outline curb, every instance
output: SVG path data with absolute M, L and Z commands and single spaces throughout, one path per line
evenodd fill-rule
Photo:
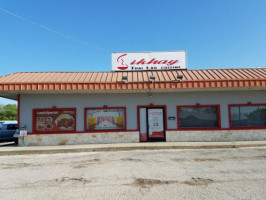
M 89 152 L 117 151 L 145 150 L 155 150 L 178 149 L 212 149 L 229 148 L 252 147 L 259 147 L 266 146 L 266 141 L 254 141 L 250 142 L 190 142 L 168 143 L 139 143 L 117 144 L 106 144 L 96 145 L 92 144 L 84 145 L 77 145 L 55 146 L 41 146 L 35 147 L 37 146 L 31 147 L 0 147 L 0 156 L 7 155 L 17 155 L 40 154 L 47 154 L 66 153 Z

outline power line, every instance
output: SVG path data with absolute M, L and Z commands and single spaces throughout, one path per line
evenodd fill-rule
M 19 19 L 27 22 L 39 27 L 40 28 L 45 30 L 56 34 L 67 39 L 72 40 L 83 45 L 89 46 L 99 50 L 106 51 L 106 50 L 100 47 L 90 44 L 89 43 L 78 39 L 70 36 L 61 32 L 56 31 L 56 30 L 51 28 L 38 23 L 34 21 L 28 19 L 19 15 L 9 11 L 0 7 L 0 11 L 1 11 L 8 14 L 13 16 Z

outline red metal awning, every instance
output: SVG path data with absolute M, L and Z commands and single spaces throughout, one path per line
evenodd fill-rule
M 239 68 L 237 69 L 215 69 L 193 70 L 180 70 L 158 71 L 145 71 L 123 72 L 27 72 L 10 74 L 0 77 L 0 95 L 6 92 L 18 93 L 24 91 L 50 91 L 61 90 L 65 91 L 90 90 L 103 90 L 108 92 L 108 90 L 142 90 L 153 89 L 157 90 L 164 89 L 174 89 L 219 88 L 248 87 L 266 87 L 266 68 Z M 179 75 L 183 75 L 182 82 L 179 82 L 177 76 Z M 121 76 L 127 76 L 128 80 L 124 83 Z M 150 77 L 152 75 L 156 77 L 153 84 L 151 81 Z

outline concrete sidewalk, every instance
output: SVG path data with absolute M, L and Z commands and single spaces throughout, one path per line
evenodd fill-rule
M 58 153 L 81 152 L 86 152 L 109 151 L 123 151 L 143 149 L 151 150 L 162 149 L 200 149 L 223 148 L 228 148 L 249 147 L 253 147 L 266 146 L 266 140 L 262 141 L 249 141 L 227 142 L 174 142 L 142 143 L 130 143 L 108 144 L 97 144 L 75 145 L 53 146 L 39 146 L 17 147 L 0 147 L 0 155 L 12 155 L 33 154 L 43 154 Z

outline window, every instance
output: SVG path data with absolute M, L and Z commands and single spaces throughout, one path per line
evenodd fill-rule
M 7 126 L 7 130 L 16 130 L 18 127 L 18 125 L 16 124 L 8 124 Z
M 231 128 L 232 127 L 266 127 L 266 105 L 255 105 L 250 104 L 248 105 L 229 105 L 230 121 Z
M 103 130 L 101 131 L 108 130 L 125 130 L 126 128 L 126 108 L 110 108 L 112 107 L 107 108 L 103 107 L 105 108 L 85 108 L 85 121 L 86 119 L 85 125 L 85 129 L 90 131 L 99 130 Z
M 76 131 L 76 109 L 74 108 L 50 108 L 46 109 L 34 109 L 33 112 L 33 129 L 35 132 L 39 132 L 43 133 L 48 132 L 72 132 Z
M 197 105 L 195 106 L 179 106 L 177 107 L 178 117 L 178 122 L 179 128 L 220 128 L 220 114 L 219 110 L 220 110 L 218 105 L 212 106 L 207 106 Z

